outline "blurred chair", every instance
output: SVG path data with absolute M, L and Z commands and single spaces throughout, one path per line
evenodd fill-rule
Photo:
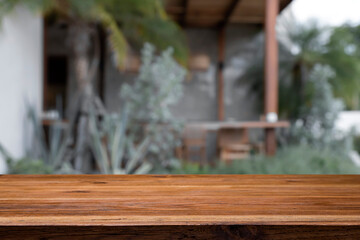
M 219 129 L 217 139 L 219 155 L 221 161 L 228 162 L 234 160 L 238 160 L 247 158 L 250 154 L 252 147 L 249 142 L 248 135 L 248 129 L 221 128 L 223 129 Z
M 197 160 L 202 165 L 206 164 L 206 129 L 205 129 L 200 126 L 186 126 L 184 130 L 183 137 L 183 143 L 182 147 L 181 152 L 182 157 L 187 161 Z

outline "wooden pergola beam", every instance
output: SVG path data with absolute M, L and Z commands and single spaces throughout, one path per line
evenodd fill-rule
M 196 27 L 216 29 L 231 23 L 232 24 L 242 23 L 251 24 L 259 24 L 263 25 L 265 21 L 264 17 L 265 13 L 264 8 L 267 0 L 192 0 L 194 1 L 186 0 L 165 0 L 165 7 L 169 17 L 180 24 L 181 26 L 185 21 L 186 27 Z M 279 8 L 280 12 L 294 0 L 279 0 Z M 186 20 L 184 20 L 184 16 L 186 16 Z
M 265 104 L 265 115 L 267 121 L 277 121 L 278 107 L 278 47 L 276 35 L 276 21 L 279 10 L 280 4 L 279 0 L 266 0 L 265 13 L 265 64 L 264 62 L 265 69 L 264 73 L 265 85 L 265 98 L 264 96 Z M 265 150 L 268 155 L 274 155 L 276 152 L 276 139 L 275 128 L 267 128 L 265 131 Z
M 224 71 L 225 51 L 225 36 L 226 32 L 224 27 L 223 27 L 219 29 L 218 36 L 218 56 L 217 85 L 217 99 L 218 115 L 218 119 L 219 121 L 223 121 L 225 117 L 224 100 L 224 76 L 223 69 Z
M 242 0 L 233 0 L 230 5 L 226 11 L 226 12 L 222 21 L 220 22 L 219 27 L 220 28 L 222 28 L 226 26 L 229 22 L 238 5 L 241 1 Z

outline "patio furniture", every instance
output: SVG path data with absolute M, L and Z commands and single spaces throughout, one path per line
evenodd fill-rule
M 218 132 L 217 140 L 217 145 L 219 153 L 220 160 L 223 161 L 230 162 L 228 161 L 243 159 L 248 157 L 252 148 L 249 142 L 248 135 L 248 129 L 244 128 L 240 129 L 232 128 L 221 128 Z
M 205 164 L 206 162 L 206 129 L 200 126 L 185 126 L 184 134 L 183 135 L 183 139 L 182 154 L 185 160 L 190 161 L 194 160 L 200 162 L 200 164 Z
M 196 122 L 188 123 L 187 127 L 198 128 L 202 128 L 208 132 L 218 132 L 218 138 L 222 140 L 218 140 L 218 150 L 220 159 L 227 161 L 237 159 L 241 159 L 246 158 L 251 150 L 259 151 L 261 153 L 265 151 L 264 144 L 250 144 L 247 138 L 247 133 L 248 129 L 264 129 L 265 133 L 269 129 L 286 128 L 290 125 L 288 121 L 266 122 L 268 121 L 230 121 L 226 122 L 222 121 L 215 121 L 213 122 Z M 227 133 L 227 131 L 234 132 L 233 137 L 231 133 Z M 243 137 L 241 132 L 243 131 Z
M 264 121 L 227 121 L 229 122 L 221 121 L 210 121 L 206 122 L 192 122 L 187 124 L 188 126 L 193 127 L 201 127 L 207 130 L 208 131 L 217 131 L 222 128 L 256 128 L 260 129 L 275 128 L 286 128 L 290 126 L 289 122 L 287 121 L 268 122 Z
M 0 239 L 133 239 L 270 239 L 274 240 L 295 239 L 360 239 L 360 193 L 359 188 L 360 176 L 355 175 L 268 175 L 111 175 L 1 175 L 0 180 Z

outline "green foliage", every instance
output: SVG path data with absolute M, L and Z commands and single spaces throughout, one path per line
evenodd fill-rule
M 277 32 L 279 37 L 278 41 L 279 47 L 279 57 L 278 61 L 279 71 L 279 112 L 280 116 L 289 119 L 296 119 L 299 115 L 301 106 L 308 103 L 310 97 L 306 92 L 306 87 L 310 72 L 316 64 L 323 62 L 322 54 L 324 41 L 323 36 L 326 30 L 316 24 L 307 25 L 299 24 L 292 19 L 291 21 L 283 21 L 278 25 Z M 255 58 L 249 63 L 244 75 L 240 79 L 240 81 L 251 81 L 251 93 L 257 95 L 260 100 L 264 95 L 264 35 L 257 39 L 256 45 L 259 46 L 256 51 Z M 259 108 L 263 109 L 263 102 L 259 101 Z
M 125 110 L 121 117 L 117 115 L 105 115 L 103 121 L 99 122 L 93 114 L 90 119 L 91 146 L 96 161 L 101 173 L 106 174 L 144 174 L 149 172 L 152 167 L 150 163 L 144 161 L 144 157 L 148 150 L 149 142 L 149 137 L 145 138 L 142 142 L 135 145 L 133 139 L 126 136 L 127 126 L 127 111 Z M 69 139 L 66 131 L 57 124 L 52 125 L 49 130 L 49 138 L 48 143 L 46 143 L 42 127 L 36 115 L 34 108 L 29 107 L 29 116 L 32 124 L 34 135 L 31 148 L 23 158 L 17 159 L 11 156 L 5 148 L 0 144 L 0 153 L 4 158 L 8 164 L 9 174 L 79 174 L 80 172 L 74 170 L 65 154 Z
M 94 115 L 91 116 L 90 121 L 91 144 L 95 159 L 102 174 L 143 174 L 147 173 L 151 170 L 152 165 L 144 159 L 145 156 L 148 150 L 149 142 L 149 137 L 145 138 L 135 146 L 134 141 L 131 137 L 127 136 L 128 120 L 128 112 L 127 107 L 125 107 L 121 116 L 115 115 L 105 115 L 105 117 L 102 121 L 98 121 Z
M 29 105 L 27 106 L 28 118 L 33 134 L 33 138 L 31 142 L 31 147 L 26 152 L 25 156 L 21 158 L 14 158 L 0 143 L 0 153 L 6 160 L 10 174 L 49 174 L 53 173 L 60 174 L 66 174 L 77 173 L 67 161 L 66 150 L 68 143 L 67 133 L 62 126 L 62 123 L 56 122 L 49 127 L 49 139 L 46 141 L 44 132 L 40 120 L 37 116 L 36 109 Z
M 351 150 L 351 136 L 347 136 L 335 130 L 335 122 L 339 112 L 344 109 L 343 102 L 333 96 L 337 96 L 346 101 L 360 95 L 359 82 L 356 77 L 360 75 L 354 70 L 360 61 L 349 55 L 349 50 L 353 51 L 353 55 L 359 56 L 359 51 L 351 46 L 356 41 L 353 33 L 346 35 L 341 27 L 332 32 L 320 27 L 316 24 L 304 25 L 291 22 L 280 25 L 278 29 L 279 39 L 279 111 L 281 116 L 293 121 L 290 133 L 285 139 L 293 144 L 305 143 L 317 148 L 333 147 L 343 152 Z M 263 58 L 263 49 L 261 49 L 255 62 L 251 64 L 243 79 L 252 80 L 253 89 L 260 99 L 263 95 L 263 64 L 257 64 L 264 62 L 258 59 Z M 351 81 L 343 80 L 345 72 Z
M 130 125 L 129 131 L 136 141 L 142 139 L 146 136 L 150 136 L 152 140 L 149 147 L 150 150 L 146 157 L 153 161 L 159 161 L 167 165 L 174 157 L 174 149 L 179 142 L 180 133 L 182 129 L 182 124 L 173 117 L 169 109 L 170 105 L 176 103 L 182 95 L 183 91 L 182 86 L 186 71 L 172 59 L 172 49 L 165 50 L 160 56 L 156 56 L 154 47 L 147 43 L 142 52 L 142 63 L 139 75 L 132 84 L 123 84 L 120 95 L 129 106 L 129 117 Z
M 360 168 L 353 163 L 349 158 L 349 157 L 332 149 L 326 149 L 320 150 L 313 148 L 308 145 L 300 145 L 283 148 L 273 157 L 268 157 L 260 155 L 257 155 L 244 160 L 238 160 L 234 161 L 230 164 L 220 164 L 214 167 L 201 167 L 197 165 L 192 165 L 186 164 L 177 169 L 173 169 L 170 173 L 175 174 L 360 174 Z
M 327 63 L 332 67 L 334 74 L 329 80 L 334 87 L 334 94 L 339 97 L 343 98 L 348 108 L 353 109 L 359 109 L 360 105 L 360 83 L 359 79 L 360 73 L 360 26 L 354 26 L 345 25 L 333 29 L 331 36 L 326 46 L 327 52 L 323 55 Z
M 49 127 L 49 138 L 47 143 L 41 122 L 37 115 L 36 110 L 32 106 L 28 106 L 28 120 L 29 118 L 34 134 L 34 138 L 31 147 L 27 152 L 28 157 L 44 160 L 44 164 L 51 166 L 55 169 L 59 169 L 65 158 L 65 154 L 67 146 L 67 133 L 62 124 L 61 121 L 55 122 Z
M 171 46 L 174 50 L 174 57 L 182 64 L 186 64 L 188 54 L 184 36 L 180 28 L 166 16 L 162 0 L 0 0 L 0 19 L 9 14 L 19 5 L 41 14 L 54 22 L 60 20 L 68 26 L 68 35 L 71 45 L 72 55 L 77 67 L 79 62 L 84 60 L 88 63 L 90 68 L 74 68 L 79 90 L 77 93 L 79 101 L 88 103 L 77 104 L 70 119 L 75 119 L 75 112 L 82 120 L 78 122 L 70 121 L 73 126 L 68 129 L 75 134 L 68 134 L 76 137 L 65 136 L 66 144 L 68 148 L 66 160 L 60 164 L 58 160 L 64 158 L 59 156 L 63 155 L 63 146 L 60 142 L 57 131 L 54 131 L 55 139 L 47 148 L 44 143 L 42 131 L 35 132 L 39 140 L 39 158 L 44 160 L 46 164 L 54 165 L 54 169 L 72 169 L 71 164 L 79 170 L 86 171 L 84 162 L 90 160 L 87 154 L 82 153 L 89 151 L 88 140 L 88 119 L 93 103 L 98 111 L 103 113 L 101 103 L 92 91 L 85 93 L 85 89 L 92 89 L 92 80 L 96 76 L 100 57 L 98 26 L 103 26 L 107 31 L 109 40 L 119 69 L 124 66 L 125 58 L 130 46 L 135 48 L 140 47 L 146 42 L 152 43 L 161 51 Z M 128 143 L 128 155 L 135 154 L 135 156 L 126 156 L 131 159 L 138 158 L 136 148 L 141 140 L 137 137 L 133 137 L 133 143 Z M 101 167 L 103 172 L 113 172 L 119 167 L 114 165 L 105 165 Z M 97 145 L 96 157 L 105 157 L 105 152 L 102 145 Z M 167 95 L 162 100 L 162 94 L 159 99 L 159 104 L 167 104 Z M 93 140 L 99 143 L 99 139 L 96 140 L 96 128 L 93 128 Z M 172 75 L 167 75 L 167 79 L 171 82 Z M 166 67 L 172 67 L 173 62 Z M 156 131 L 153 126 L 150 131 Z M 149 148 L 154 149 L 154 143 Z M 127 172 L 134 171 L 127 168 Z M 163 140 L 157 137 L 157 141 Z M 107 157 L 113 158 L 111 154 Z
M 335 123 L 338 117 L 338 115 L 343 108 L 343 104 L 341 100 L 334 98 L 331 86 L 328 81 L 329 77 L 332 75 L 332 71 L 328 67 L 316 66 L 309 78 L 308 88 L 313 92 L 310 105 L 303 105 L 301 111 L 301 115 L 297 121 L 293 125 L 291 129 L 292 139 L 295 144 L 302 143 L 306 143 L 318 148 L 331 147 L 340 147 L 343 151 L 350 150 L 345 148 L 347 142 L 346 140 L 346 136 L 341 136 L 340 132 L 335 129 Z
M 172 59 L 173 52 L 171 48 L 163 52 L 160 56 L 156 56 L 154 47 L 149 44 L 145 44 L 142 53 L 142 63 L 138 77 L 135 79 L 133 84 L 124 84 L 120 93 L 122 98 L 125 99 L 128 104 L 130 112 L 130 118 L 135 119 L 139 121 L 143 120 L 156 121 L 165 121 L 173 118 L 169 109 L 170 105 L 176 103 L 183 94 L 182 83 L 187 72 Z
M 280 78 L 279 100 L 279 107 L 280 111 L 286 118 L 293 119 L 299 116 L 301 109 L 300 107 L 308 103 L 312 96 L 307 91 L 307 85 L 309 81 L 310 75 L 315 65 L 323 62 L 323 56 L 322 56 L 324 40 L 323 39 L 327 31 L 328 30 L 320 26 L 316 22 L 306 25 L 300 24 L 293 20 L 289 22 L 285 21 L 278 26 L 279 38 L 281 54 L 279 68 L 281 79 Z
M 21 0 L 2 0 L 4 1 L 0 1 L 0 21 L 7 15 L 11 13 L 15 10 L 17 6 L 21 5 L 36 13 L 46 13 L 51 9 L 53 8 L 56 1 L 50 0 L 25 0 L 27 1 Z
M 314 67 L 319 64 L 330 67 L 334 73 L 330 76 L 328 80 L 332 87 L 333 92 L 335 96 L 343 99 L 347 108 L 356 109 L 360 108 L 360 81 L 357 80 L 360 73 L 360 27 L 343 26 L 332 29 L 322 27 L 315 23 L 301 24 L 292 19 L 282 19 L 277 27 L 279 50 L 279 112 L 280 116 L 292 120 L 296 120 L 301 114 L 301 110 L 302 106 L 310 104 L 312 97 L 312 92 L 307 91 L 310 75 Z M 264 60 L 264 39 L 263 37 L 258 40 L 258 46 L 256 56 L 249 64 L 245 74 L 241 77 L 240 81 L 251 81 L 252 88 L 252 92 L 262 99 L 264 92 Z M 262 105 L 258 106 L 263 109 Z
M 89 143 L 100 172 L 104 174 L 143 174 L 149 172 L 156 160 L 168 164 L 174 160 L 174 149 L 178 143 L 182 125 L 172 117 L 169 106 L 177 102 L 182 94 L 182 82 L 187 72 L 172 58 L 172 50 L 169 49 L 156 57 L 154 47 L 147 43 L 144 48 L 142 57 L 143 61 L 139 75 L 133 85 L 125 84 L 121 94 L 126 103 L 121 115 L 113 115 L 107 114 L 101 115 L 101 119 L 94 111 L 89 113 Z M 56 173 L 74 173 L 69 160 L 66 149 L 71 147 L 70 135 L 71 125 L 65 132 L 61 127 L 60 123 L 51 126 L 49 139 L 47 144 L 42 127 L 34 109 L 29 107 L 29 115 L 34 131 L 34 139 L 31 150 L 26 158 L 18 160 L 7 157 L 10 161 L 10 169 L 17 168 L 13 172 L 25 171 L 22 167 L 27 165 L 32 172 L 37 167 L 44 172 L 50 170 Z M 70 154 L 76 154 L 73 148 Z M 27 160 L 29 159 L 42 159 L 40 160 Z
M 159 18 L 148 19 L 146 22 L 141 19 L 133 18 L 123 23 L 123 28 L 124 34 L 127 36 L 137 49 L 139 49 L 143 46 L 144 42 L 148 42 L 154 45 L 161 51 L 165 50 L 171 46 L 174 50 L 174 57 L 184 66 L 186 65 L 188 57 L 188 51 L 186 45 L 186 40 L 185 36 L 181 33 L 181 29 L 178 25 L 173 22 L 163 20 Z
M 9 170 L 8 174 L 54 174 L 55 172 L 53 168 L 45 163 L 43 160 L 39 160 L 26 158 L 22 158 L 22 159 L 8 161 L 8 164 Z
M 353 142 L 354 150 L 358 152 L 360 155 L 360 135 L 357 136 L 356 135 L 353 139 Z
M 181 30 L 173 21 L 169 20 L 166 14 L 161 0 L 2 0 L 0 3 L 0 21 L 5 16 L 11 13 L 18 5 L 22 5 L 31 10 L 42 14 L 46 16 L 50 14 L 71 24 L 87 23 L 90 24 L 101 24 L 108 30 L 110 42 L 115 54 L 118 66 L 123 67 L 128 45 L 128 40 L 132 46 L 141 48 L 144 42 L 149 42 L 157 46 L 159 50 L 164 50 L 171 46 L 175 49 L 175 57 L 180 63 L 184 64 L 187 62 L 188 52 L 186 45 L 185 38 Z
M 98 17 L 101 19 L 102 23 L 108 30 L 110 34 L 109 37 L 109 41 L 113 50 L 114 50 L 116 62 L 118 68 L 122 68 L 124 66 L 127 53 L 127 41 L 122 31 L 120 31 L 117 24 L 116 19 L 112 18 L 114 17 L 106 11 L 100 8 L 99 8 L 97 12 Z
M 29 158 L 24 158 L 16 159 L 12 157 L 4 147 L 0 144 L 0 154 L 6 161 L 8 169 L 8 173 L 11 174 L 49 174 L 54 173 L 54 170 L 43 161 L 41 160 Z

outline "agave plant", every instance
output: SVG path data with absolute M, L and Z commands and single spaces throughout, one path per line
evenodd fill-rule
M 69 129 L 65 127 L 60 121 L 55 121 L 49 128 L 49 135 L 47 141 L 45 136 L 43 127 L 37 115 L 35 108 L 31 105 L 27 105 L 28 117 L 33 133 L 31 144 L 31 148 L 26 149 L 26 155 L 20 158 L 14 158 L 0 143 L 0 153 L 6 161 L 9 169 L 9 173 L 14 174 L 45 174 L 54 173 L 61 174 L 80 173 L 73 169 L 69 163 L 70 158 L 69 158 L 67 149 L 69 145 Z
M 144 158 L 148 150 L 150 139 L 149 137 L 145 137 L 141 142 L 134 144 L 134 138 L 127 135 L 128 117 L 128 108 L 125 106 L 122 112 L 121 116 L 117 115 L 105 115 L 102 121 L 98 120 L 95 114 L 91 113 L 89 128 L 90 126 L 91 141 L 91 147 L 97 164 L 102 174 L 143 174 L 147 173 L 152 169 L 152 165 L 144 160 Z
M 142 47 L 144 42 L 150 42 L 162 50 L 172 46 L 174 50 L 174 54 L 178 61 L 185 64 L 187 60 L 188 53 L 184 36 L 179 26 L 167 17 L 161 0 L 0 0 L 0 22 L 4 16 L 11 13 L 16 7 L 20 5 L 50 18 L 55 22 L 60 22 L 68 27 L 68 40 L 75 68 L 75 77 L 78 90 L 72 105 L 70 120 L 73 127 L 72 139 L 76 154 L 72 163 L 76 169 L 83 171 L 88 161 L 86 151 L 89 147 L 87 139 L 89 138 L 88 126 L 89 122 L 88 116 L 92 108 L 100 114 L 105 114 L 105 109 L 100 99 L 93 91 L 93 84 L 98 72 L 101 53 L 99 36 L 101 28 L 105 29 L 117 67 L 122 68 L 125 64 L 125 59 L 130 45 L 136 49 Z
M 34 107 L 28 105 L 28 116 L 33 129 L 33 140 L 32 144 L 31 149 L 27 150 L 26 158 L 35 159 L 39 159 L 50 169 L 52 169 L 52 173 L 63 174 L 77 174 L 82 173 L 74 169 L 70 162 L 73 155 L 74 155 L 74 151 L 70 150 L 69 152 L 71 142 L 70 139 L 70 135 L 71 127 L 65 124 L 60 120 L 55 120 L 49 127 L 49 133 L 47 141 L 46 139 L 43 127 L 40 121 L 39 117 L 37 117 L 36 111 Z
M 59 121 L 55 120 L 53 124 L 49 128 L 49 138 L 48 140 L 49 144 L 47 144 L 43 128 L 39 118 L 37 116 L 35 108 L 31 106 L 28 106 L 28 116 L 31 123 L 33 129 L 34 139 L 32 143 L 31 149 L 27 151 L 29 156 L 30 155 L 44 160 L 46 164 L 53 166 L 57 169 L 61 164 L 64 159 L 65 151 L 67 146 L 66 141 L 66 129 L 63 128 L 63 124 Z

